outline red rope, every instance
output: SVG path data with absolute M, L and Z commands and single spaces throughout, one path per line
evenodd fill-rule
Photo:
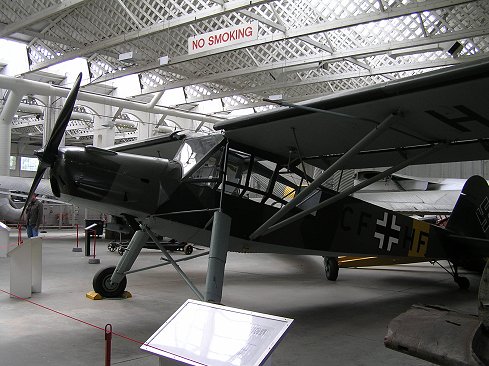
M 52 312 L 59 315 L 81 323 L 99 330 L 104 331 L 105 336 L 107 336 L 107 327 L 100 327 L 85 321 L 69 315 L 65 314 L 53 309 L 37 303 L 25 298 L 16 295 L 7 291 L 0 289 L 0 291 L 10 296 L 27 302 L 31 304 Z M 150 345 L 144 342 L 139 341 L 119 333 L 113 332 L 111 327 L 111 334 L 118 337 L 122 338 L 140 345 L 144 345 L 151 348 L 164 352 L 171 355 L 181 357 L 175 354 L 159 348 Z
M 71 316 L 60 312 L 56 310 L 52 309 L 40 304 L 34 302 L 25 298 L 21 297 L 9 292 L 2 289 L 0 289 L 0 291 L 10 296 L 37 306 L 49 311 L 76 321 L 95 328 L 101 330 L 105 331 L 105 329 L 89 323 L 77 318 Z

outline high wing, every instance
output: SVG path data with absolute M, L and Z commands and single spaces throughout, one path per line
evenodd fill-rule
M 285 162 L 301 157 L 304 161 L 323 169 L 327 168 L 373 130 L 385 130 L 372 139 L 366 140 L 359 152 L 342 163 L 341 168 L 364 168 L 382 166 L 393 166 L 424 152 L 429 152 L 433 147 L 441 143 L 445 146 L 411 164 L 487 159 L 489 136 L 489 104 L 486 99 L 489 85 L 489 61 L 466 64 L 397 81 L 313 100 L 291 108 L 277 110 L 217 123 L 215 129 L 224 131 L 226 137 L 234 143 L 255 151 L 262 156 L 273 156 Z

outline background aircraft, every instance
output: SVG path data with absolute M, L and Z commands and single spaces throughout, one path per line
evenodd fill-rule
M 0 176 L 0 220 L 13 223 L 18 223 L 22 210 L 12 201 L 11 196 L 13 195 L 17 197 L 27 198 L 27 194 L 32 184 L 32 179 L 20 177 Z M 46 201 L 60 203 L 60 201 L 54 197 L 51 190 L 49 180 L 41 180 L 36 190 L 37 194 L 41 195 L 41 200 Z
M 47 145 L 37 154 L 41 162 L 28 198 L 49 166 L 53 194 L 65 201 L 97 207 L 116 216 L 123 216 L 136 231 L 118 266 L 101 270 L 94 276 L 94 289 L 104 296 L 120 296 L 126 285 L 126 275 L 149 236 L 159 245 L 157 235 L 165 235 L 180 240 L 211 246 L 205 298 L 197 289 L 193 290 L 203 300 L 220 302 L 227 251 L 264 252 L 320 255 L 324 257 L 327 277 L 334 280 L 338 273 L 337 256 L 342 254 L 425 258 L 429 260 L 448 259 L 454 265 L 453 277 L 461 287 L 468 287 L 468 281 L 458 276 L 458 264 L 463 258 L 489 256 L 487 241 L 489 205 L 487 181 L 476 176 L 467 181 L 446 229 L 434 226 L 350 197 L 351 193 L 410 164 L 482 159 L 487 157 L 486 143 L 489 138 L 489 106 L 482 92 L 489 85 L 489 63 L 478 63 L 332 97 L 328 97 L 302 105 L 215 124 L 222 134 L 191 136 L 183 140 L 174 160 L 134 155 L 91 147 L 59 147 L 76 98 L 79 81 L 69 95 Z M 340 194 L 325 188 L 321 184 L 338 169 L 380 166 L 392 167 L 359 185 Z M 306 174 L 305 163 L 325 170 L 314 181 Z M 294 192 L 294 197 L 287 196 L 285 187 Z
M 447 215 L 451 213 L 466 179 L 439 178 L 423 177 L 417 177 L 399 174 L 394 174 L 366 187 L 353 195 L 355 197 L 376 205 L 395 211 L 411 215 L 425 216 L 428 215 Z M 354 181 L 354 185 L 360 184 L 378 173 L 378 171 L 359 171 Z

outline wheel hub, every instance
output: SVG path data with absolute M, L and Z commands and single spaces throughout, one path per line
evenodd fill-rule
M 117 284 L 113 284 L 111 281 L 111 276 L 108 276 L 104 279 L 103 283 L 104 287 L 108 290 L 115 290 L 117 288 Z

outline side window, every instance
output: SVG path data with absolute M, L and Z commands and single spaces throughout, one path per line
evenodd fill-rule
M 203 164 L 188 177 L 188 181 L 199 184 L 207 185 L 214 188 L 218 184 L 221 182 L 221 177 L 220 173 L 221 169 L 221 161 L 223 154 L 223 146 L 207 157 L 207 159 L 204 159 Z
M 196 169 L 200 169 L 201 164 L 212 155 L 212 151 L 216 149 L 223 141 L 223 137 L 220 135 L 209 135 L 207 136 L 200 136 L 190 137 L 184 140 L 179 150 L 176 154 L 174 160 L 178 161 L 182 166 L 184 176 Z

